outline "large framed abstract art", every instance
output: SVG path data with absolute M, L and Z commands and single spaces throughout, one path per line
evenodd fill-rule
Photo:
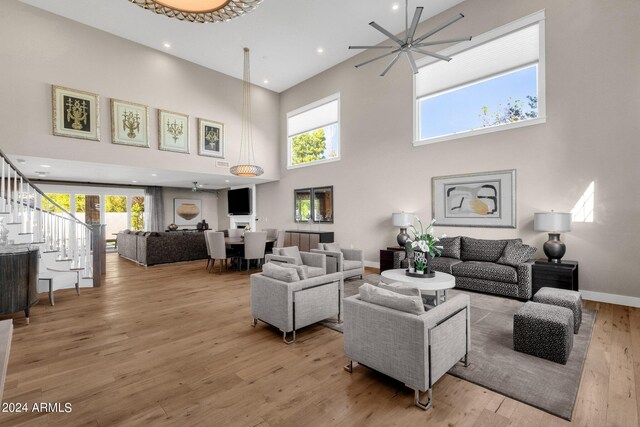
M 489 227 L 516 228 L 516 170 L 510 170 L 498 171 L 438 177 L 432 177 L 432 201 L 433 215 L 436 221 L 435 225 L 442 226 Z

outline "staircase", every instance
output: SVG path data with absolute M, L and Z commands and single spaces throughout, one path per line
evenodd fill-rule
M 18 245 L 38 246 L 40 252 L 39 277 L 51 279 L 53 290 L 76 287 L 76 282 L 81 287 L 99 286 L 104 263 L 104 235 L 102 225 L 88 225 L 79 220 L 47 196 L 25 177 L 0 149 L 0 219 L 9 231 L 8 241 Z M 42 280 L 38 280 L 38 292 L 49 292 L 49 282 Z

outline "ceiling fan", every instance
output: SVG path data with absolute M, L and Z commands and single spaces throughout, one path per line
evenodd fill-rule
M 202 189 L 203 184 L 198 184 L 198 182 L 197 181 L 193 181 L 193 186 L 191 190 L 193 192 L 197 192 Z
M 418 53 L 426 56 L 430 56 L 439 60 L 450 61 L 452 58 L 430 51 L 424 49 L 425 47 L 458 42 L 471 40 L 471 36 L 459 38 L 427 42 L 426 39 L 461 19 L 465 16 L 461 12 L 453 18 L 437 27 L 418 37 L 414 37 L 424 8 L 422 7 L 417 7 L 412 20 L 411 26 L 409 26 L 408 15 L 408 0 L 405 0 L 405 30 L 404 39 L 399 38 L 373 21 L 368 24 L 382 33 L 397 44 L 393 45 L 361 46 L 349 46 L 349 49 L 392 49 L 390 52 L 366 61 L 355 66 L 357 68 L 378 60 L 395 54 L 395 56 L 389 64 L 379 76 L 384 76 L 388 72 L 404 53 L 407 58 L 414 74 L 419 72 L 413 53 Z

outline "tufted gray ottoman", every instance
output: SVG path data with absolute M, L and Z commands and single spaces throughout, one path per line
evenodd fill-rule
M 543 287 L 533 296 L 532 301 L 540 303 L 548 304 L 567 308 L 572 310 L 574 319 L 574 334 L 578 334 L 582 318 L 582 303 L 581 294 L 575 291 L 545 287 Z
M 514 314 L 513 325 L 513 336 L 514 350 L 549 360 L 558 363 L 566 364 L 573 346 L 573 312 L 568 308 L 534 302 L 527 302 Z

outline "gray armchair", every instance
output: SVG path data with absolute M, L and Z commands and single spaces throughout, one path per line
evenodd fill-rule
M 327 255 L 327 273 L 338 272 L 342 272 L 345 279 L 352 277 L 358 276 L 362 278 L 364 274 L 364 255 L 363 250 L 357 249 L 347 249 L 339 248 L 337 244 L 333 243 L 328 244 L 320 243 L 318 245 L 318 249 L 312 249 L 311 252 Z
M 358 362 L 404 383 L 415 391 L 415 404 L 425 410 L 432 406 L 432 385 L 458 362 L 464 359 L 464 365 L 468 366 L 468 355 L 470 348 L 470 322 L 469 295 L 460 294 L 435 307 L 419 315 L 401 311 L 364 301 L 357 295 L 344 299 L 344 346 L 346 356 L 351 359 L 345 369 L 350 373 Z M 428 392 L 428 402 L 421 403 L 420 392 Z
M 285 248 L 273 248 L 273 254 L 265 254 L 265 262 L 287 263 L 290 264 L 307 266 L 305 268 L 308 278 L 321 276 L 327 274 L 327 258 L 324 254 L 308 252 L 300 252 L 297 247 L 289 247 Z
M 277 328 L 283 333 L 283 341 L 287 344 L 295 343 L 296 337 L 296 331 L 301 328 L 320 321 L 334 317 L 340 322 L 342 312 L 341 307 L 343 291 L 343 282 L 342 275 L 338 273 L 289 282 L 284 281 L 269 277 L 261 273 L 251 274 L 251 304 L 252 326 L 256 326 L 258 319 Z M 292 338 L 288 341 L 287 334 L 292 332 Z

